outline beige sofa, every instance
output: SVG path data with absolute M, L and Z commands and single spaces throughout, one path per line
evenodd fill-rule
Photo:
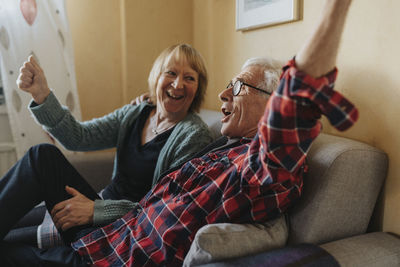
M 386 154 L 380 150 L 365 144 L 348 139 L 322 133 L 312 145 L 308 158 L 309 170 L 304 182 L 304 190 L 302 198 L 288 214 L 289 223 L 284 225 L 289 231 L 287 240 L 281 241 L 279 246 L 294 246 L 304 243 L 308 243 L 318 245 L 331 254 L 341 266 L 400 266 L 400 239 L 393 234 L 381 232 L 367 233 L 369 223 L 379 194 L 385 179 L 388 165 L 388 159 Z M 202 230 L 193 243 L 198 247 L 191 249 L 190 255 L 191 259 L 184 263 L 189 266 L 205 264 L 212 262 L 221 262 L 209 264 L 206 266 L 251 266 L 243 258 L 243 252 L 250 254 L 250 258 L 259 255 L 268 255 L 266 251 L 277 247 L 267 245 L 255 246 L 249 250 L 245 242 L 229 243 L 231 236 L 217 232 L 208 233 L 202 236 Z M 109 181 L 112 169 L 113 153 L 94 153 L 69 156 L 71 161 L 96 189 L 102 189 Z M 217 134 L 220 127 L 219 120 L 220 116 L 218 112 L 203 110 L 200 114 L 213 131 Z M 271 231 L 275 227 L 283 227 L 272 224 L 263 228 L 255 227 L 259 230 Z M 225 246 L 208 246 L 213 241 L 225 242 Z M 249 228 L 244 228 L 241 237 L 249 237 Z M 233 228 L 224 227 L 229 234 L 229 229 L 238 229 L 242 231 L 241 225 Z M 253 242 L 262 239 L 264 235 L 257 235 Z M 266 236 L 274 238 L 269 232 Z M 237 256 L 243 259 L 237 262 Z

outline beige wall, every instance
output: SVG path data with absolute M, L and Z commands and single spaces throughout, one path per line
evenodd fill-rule
M 210 74 L 210 85 L 207 93 L 205 107 L 218 110 L 220 105 L 217 99 L 218 92 L 226 86 L 227 81 L 238 72 L 242 63 L 249 57 L 267 55 L 286 60 L 293 56 L 310 33 L 319 15 L 323 0 L 304 0 L 303 20 L 296 22 L 244 32 L 235 32 L 235 0 L 118 0 L 67 0 L 67 4 L 75 50 L 75 58 L 79 93 L 83 115 L 86 119 L 106 113 L 127 102 L 133 97 L 147 89 L 146 80 L 152 62 L 161 50 L 168 45 L 179 42 L 191 42 L 204 55 Z M 359 122 L 348 132 L 338 133 L 325 123 L 325 131 L 363 141 L 378 147 L 387 152 L 390 159 L 389 173 L 381 206 L 381 215 L 377 221 L 382 224 L 384 230 L 400 233 L 400 161 L 400 129 L 396 128 L 400 115 L 400 78 L 396 50 L 400 45 L 400 30 L 397 13 L 400 8 L 400 1 L 396 0 L 368 1 L 354 0 L 346 27 L 338 60 L 339 74 L 336 88 L 352 100 L 359 108 L 361 114 Z
M 126 99 L 128 100 L 142 93 L 147 91 L 147 78 L 153 62 L 163 49 L 171 45 L 179 43 L 192 43 L 192 1 L 182 0 L 125 0 L 126 41 L 126 70 L 127 76 Z
M 67 0 L 66 3 L 72 37 L 74 43 L 75 63 L 78 90 L 81 109 L 83 119 L 88 119 L 105 114 L 122 105 L 122 80 L 121 49 L 120 8 L 119 1 L 99 0 L 87 0 L 83 1 L 75 0 Z
M 74 47 L 77 82 L 83 120 L 103 115 L 127 103 L 136 96 L 147 91 L 147 77 L 154 60 L 163 49 L 173 44 L 185 42 L 192 43 L 192 1 L 182 0 L 85 0 L 66 0 L 66 4 Z

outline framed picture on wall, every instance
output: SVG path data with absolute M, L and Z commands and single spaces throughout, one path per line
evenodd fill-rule
M 300 18 L 300 8 L 301 0 L 236 0 L 236 30 L 247 30 L 262 27 L 278 24 L 299 20 Z

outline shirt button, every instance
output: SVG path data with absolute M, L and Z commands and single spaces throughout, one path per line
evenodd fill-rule
M 140 209 L 137 209 L 138 214 L 139 213 L 143 210 L 139 208 Z

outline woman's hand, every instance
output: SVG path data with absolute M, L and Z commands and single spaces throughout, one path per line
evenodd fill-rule
M 138 105 L 145 101 L 149 101 L 147 102 L 151 103 L 150 101 L 150 97 L 149 93 L 145 93 L 137 97 L 129 103 L 132 105 Z
M 47 81 L 43 71 L 39 65 L 36 61 L 33 56 L 30 56 L 20 69 L 20 73 L 17 80 L 17 86 L 22 90 L 27 92 L 31 94 L 34 100 L 38 104 L 42 104 L 50 93 L 50 89 L 48 87 Z
M 57 229 L 61 229 L 64 231 L 72 227 L 77 226 L 89 224 L 93 223 L 94 205 L 94 201 L 91 200 L 72 187 L 66 186 L 66 190 L 68 194 L 72 195 L 73 197 L 69 199 L 59 203 L 52 208 L 51 215 L 54 223 Z

